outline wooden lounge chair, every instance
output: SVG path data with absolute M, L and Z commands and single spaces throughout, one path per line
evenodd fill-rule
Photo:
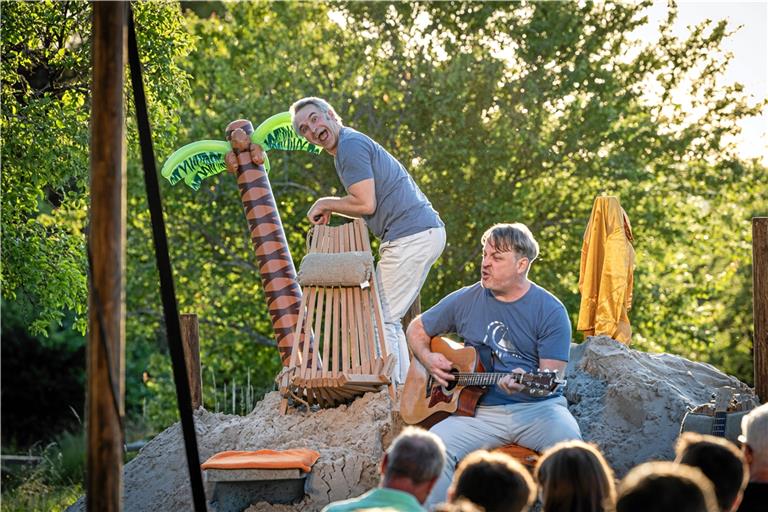
M 286 413 L 289 398 L 308 406 L 333 407 L 350 401 L 366 392 L 377 391 L 384 385 L 388 386 L 394 404 L 395 391 L 390 379 L 396 356 L 387 353 L 380 300 L 373 267 L 367 228 L 362 218 L 339 226 L 315 225 L 308 235 L 308 255 L 302 263 L 299 275 L 303 295 L 289 364 L 276 379 L 282 396 L 281 413 Z M 370 261 L 370 269 L 361 280 L 354 280 L 359 274 L 347 277 L 353 280 L 342 285 L 323 283 L 323 276 L 314 271 L 315 279 L 302 280 L 305 263 L 321 261 L 327 273 L 320 269 L 320 274 L 353 274 L 353 269 L 346 273 L 344 263 L 358 257 L 367 257 Z M 328 255 L 316 257 L 309 256 L 316 254 Z

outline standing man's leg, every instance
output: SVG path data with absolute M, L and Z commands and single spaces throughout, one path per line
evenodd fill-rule
M 380 258 L 377 268 L 377 276 L 381 297 L 386 340 L 388 351 L 397 357 L 397 362 L 392 379 L 397 383 L 404 382 L 409 364 L 408 348 L 402 327 L 401 320 L 418 294 L 427 277 L 429 271 L 444 249 L 446 238 L 445 227 L 427 229 L 428 230 L 381 244 L 379 252 Z

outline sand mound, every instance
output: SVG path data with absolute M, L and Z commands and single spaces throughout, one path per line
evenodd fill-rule
M 672 447 L 680 428 L 680 423 L 688 408 L 708 401 L 712 391 L 727 385 L 754 396 L 746 385 L 711 366 L 668 354 L 650 354 L 629 349 L 607 337 L 595 337 L 580 345 L 574 345 L 566 375 L 568 382 L 566 393 L 572 412 L 579 423 L 585 439 L 598 444 L 619 477 L 635 465 L 648 460 L 673 458 Z M 321 455 L 308 478 L 305 499 L 293 505 L 273 505 L 263 502 L 249 507 L 248 512 L 317 511 L 329 502 L 358 495 L 376 485 L 378 481 L 377 469 L 383 451 L 399 427 L 393 423 L 388 393 L 384 391 L 365 395 L 348 406 L 308 414 L 292 408 L 285 417 L 278 414 L 279 394 L 269 393 L 246 417 L 210 413 L 201 409 L 194 414 L 201 461 L 220 451 L 233 450 L 280 449 L 306 447 L 319 451 Z M 157 510 L 187 512 L 192 507 L 181 428 L 177 423 L 153 439 L 125 468 L 124 508 L 127 512 Z M 82 499 L 68 510 L 85 510 Z

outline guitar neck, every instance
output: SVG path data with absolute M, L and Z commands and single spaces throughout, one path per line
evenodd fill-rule
M 721 437 L 725 437 L 726 429 L 726 423 L 727 417 L 726 412 L 716 412 L 715 414 L 711 431 L 711 435 Z
M 516 383 L 520 383 L 525 374 L 516 373 L 482 372 L 459 372 L 454 374 L 456 380 L 456 384 L 462 386 L 488 386 L 497 384 L 502 378 L 511 375 Z

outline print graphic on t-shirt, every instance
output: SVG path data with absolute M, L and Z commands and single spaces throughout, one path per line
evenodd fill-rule
M 514 342 L 508 336 L 509 330 L 503 322 L 497 321 L 492 321 L 487 327 L 483 343 L 491 348 L 494 356 L 503 363 L 507 363 L 512 359 L 524 359 L 523 355 L 519 352 Z

